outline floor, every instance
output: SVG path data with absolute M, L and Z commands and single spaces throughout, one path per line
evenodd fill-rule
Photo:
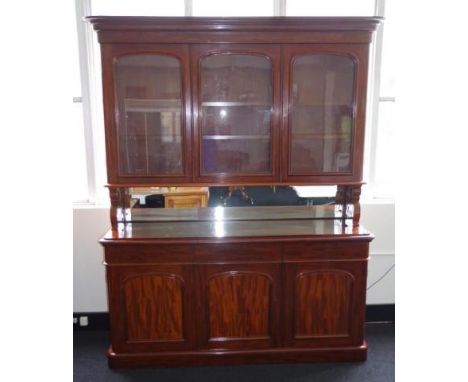
M 107 367 L 106 352 L 108 345 L 108 332 L 102 331 L 85 331 L 75 332 L 74 339 L 74 382 L 103 382 L 107 381 L 128 382 L 133 381 L 137 382 L 154 381 L 163 382 L 167 381 L 174 382 L 182 381 L 187 382 L 210 381 L 235 382 L 266 381 L 270 382 L 285 381 L 301 382 L 306 381 L 329 382 L 385 382 L 394 381 L 395 351 L 394 339 L 395 329 L 394 324 L 370 323 L 366 325 L 366 337 L 369 345 L 368 360 L 362 363 L 340 363 L 261 365 L 209 367 L 167 368 L 154 368 L 119 370 L 112 370 Z

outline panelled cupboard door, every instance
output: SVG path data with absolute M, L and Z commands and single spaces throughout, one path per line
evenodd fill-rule
M 191 327 L 194 323 L 192 272 L 192 267 L 188 265 L 174 265 L 170 264 L 154 266 L 150 265 L 138 266 L 108 266 L 107 271 L 110 312 L 111 312 L 112 342 L 113 350 L 123 352 L 137 352 L 175 350 L 182 350 L 194 348 L 196 330 Z
M 201 348 L 222 349 L 239 349 L 268 348 L 279 345 L 279 323 L 280 309 L 279 305 L 280 281 L 280 264 L 254 264 L 200 265 L 201 294 L 199 298 L 199 305 L 203 326 L 201 344 Z
M 289 263 L 285 265 L 285 287 L 284 291 L 286 334 L 286 346 L 292 346 L 299 347 L 303 346 L 310 347 L 361 345 L 363 341 L 363 326 L 365 310 L 365 299 L 366 261 L 350 261 L 348 262 L 333 262 Z
M 265 182 L 279 180 L 279 153 L 278 149 L 280 102 L 280 45 L 232 44 L 213 44 L 211 45 L 192 45 L 191 50 L 192 80 L 194 115 L 194 175 L 196 180 L 213 184 L 225 182 Z
M 283 46 L 283 107 L 282 152 L 282 181 L 330 183 L 344 181 L 362 181 L 362 155 L 364 142 L 365 106 L 367 74 L 368 48 L 366 44 L 343 45 L 339 44 L 289 44 Z
M 140 45 L 111 45 L 103 44 L 102 49 L 107 161 L 109 183 L 131 184 L 148 183 L 157 184 L 187 182 L 191 180 L 191 111 L 189 63 L 189 50 L 187 45 L 154 45 L 150 44 Z

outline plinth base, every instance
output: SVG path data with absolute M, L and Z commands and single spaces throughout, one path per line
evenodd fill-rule
M 321 362 L 354 362 L 365 361 L 367 357 L 367 344 L 365 341 L 362 346 L 350 347 L 322 348 L 285 348 L 246 350 L 239 351 L 233 350 L 206 350 L 190 351 L 143 353 L 115 353 L 110 346 L 108 353 L 109 368 L 158 367 L 197 366 L 275 363 L 298 363 Z

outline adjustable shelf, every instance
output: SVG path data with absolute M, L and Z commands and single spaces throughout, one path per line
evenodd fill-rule
M 182 103 L 180 99 L 136 99 L 128 98 L 124 100 L 125 108 L 126 112 L 180 112 Z
M 271 135 L 204 135 L 203 138 L 205 140 L 238 140 L 243 139 L 247 140 L 262 139 L 271 139 Z
M 203 107 L 238 107 L 242 106 L 263 107 L 271 107 L 271 103 L 268 103 L 257 101 L 214 101 L 211 101 L 207 102 L 202 102 L 201 105 Z

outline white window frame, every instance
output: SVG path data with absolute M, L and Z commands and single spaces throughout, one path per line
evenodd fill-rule
M 104 160 L 105 154 L 99 151 L 104 150 L 103 125 L 103 115 L 101 94 L 100 67 L 100 62 L 94 53 L 97 51 L 93 37 L 94 32 L 90 23 L 84 22 L 83 18 L 91 14 L 91 0 L 75 0 L 79 51 L 82 93 L 80 97 L 74 97 L 74 102 L 82 102 L 83 106 L 84 133 L 85 137 L 86 162 L 89 196 L 87 204 L 108 204 L 108 199 L 105 195 L 105 190 L 98 189 L 100 184 L 105 184 L 104 174 L 100 174 L 99 166 L 105 167 L 105 163 L 98 163 L 98 157 Z M 380 95 L 380 81 L 382 57 L 383 31 L 384 27 L 380 25 L 375 33 L 371 47 L 369 67 L 368 97 L 369 101 L 367 108 L 366 129 L 366 141 L 364 159 L 364 178 L 367 182 L 363 196 L 366 200 L 377 199 L 376 188 L 376 157 L 378 137 L 378 128 L 379 106 L 380 102 L 395 102 L 395 97 Z M 274 16 L 286 16 L 286 0 L 272 0 L 274 7 Z M 385 13 L 385 0 L 375 0 L 374 15 L 383 17 Z M 193 2 L 198 0 L 185 0 L 185 16 L 192 16 Z
M 367 108 L 366 129 L 366 137 L 364 159 L 364 176 L 368 186 L 364 188 L 363 198 L 369 201 L 374 200 L 393 202 L 395 198 L 380 196 L 379 187 L 376 180 L 378 143 L 379 129 L 379 108 L 381 102 L 395 102 L 395 96 L 381 95 L 381 81 L 382 61 L 384 22 L 378 26 L 374 35 L 373 42 L 371 46 L 369 71 L 368 92 L 368 98 L 369 100 Z M 385 17 L 385 0 L 375 0 L 374 16 Z
M 91 0 L 75 0 L 79 54 L 80 62 L 81 88 L 82 92 L 81 97 L 75 97 L 74 100 L 82 102 L 86 156 L 86 162 L 88 186 L 88 197 L 86 201 L 75 202 L 75 204 L 108 204 L 107 198 L 104 198 L 105 190 L 98 190 L 98 184 L 102 184 L 105 180 L 98 170 L 99 163 L 98 158 L 106 156 L 98 149 L 104 147 L 103 142 L 98 139 L 104 133 L 98 134 L 103 128 L 103 118 L 101 94 L 101 81 L 97 67 L 100 61 L 96 62 L 94 41 L 93 36 L 94 32 L 91 25 L 83 20 L 86 16 L 91 15 Z

